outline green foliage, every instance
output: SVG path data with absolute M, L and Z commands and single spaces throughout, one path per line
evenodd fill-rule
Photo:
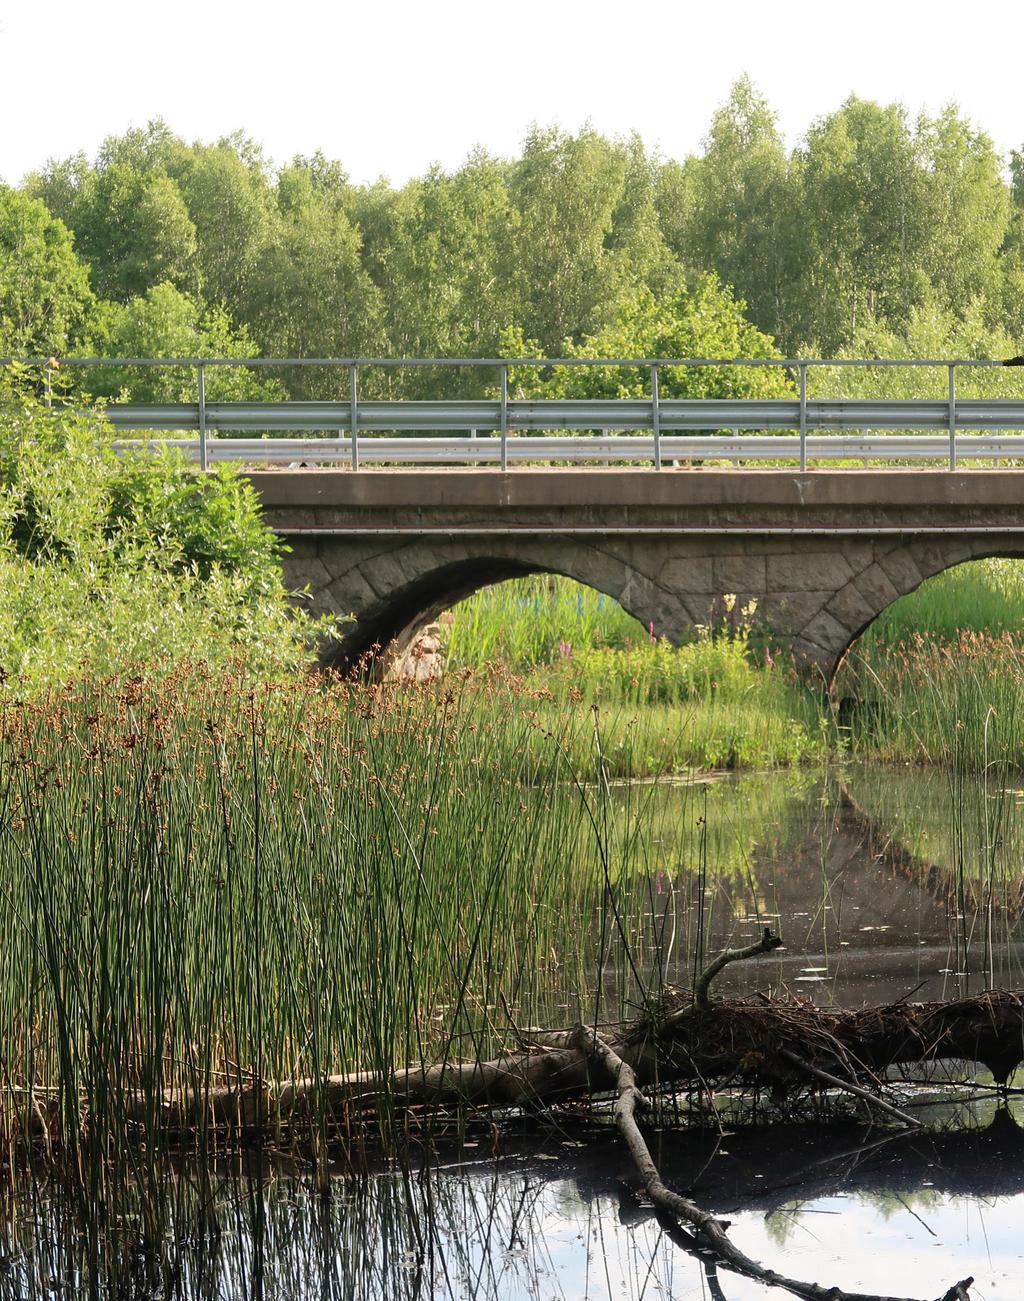
M 235 660 L 267 672 L 303 664 L 318 626 L 288 608 L 279 565 L 280 544 L 262 522 L 258 501 L 249 482 L 230 469 L 200 477 L 173 455 L 116 456 L 100 416 L 44 407 L 23 392 L 8 389 L 0 406 L 0 581 L 6 594 L 0 619 L 0 670 L 5 676 L 42 683 L 80 674 L 101 674 L 143 663 L 169 667 L 187 658 L 222 664 Z
M 243 358 L 257 356 L 260 350 L 244 327 L 234 327 L 223 307 L 203 308 L 200 303 L 165 281 L 126 303 L 104 302 L 98 304 L 84 329 L 83 348 L 91 355 L 106 357 L 194 357 Z M 115 399 L 124 393 L 141 402 L 194 402 L 196 398 L 196 372 L 178 367 L 99 367 L 91 367 L 77 379 L 92 397 Z M 236 367 L 210 367 L 205 375 L 208 401 L 240 399 L 267 400 L 283 396 L 283 386 L 273 374 Z
M 1014 354 L 1019 347 L 1005 331 L 989 324 L 984 304 L 976 299 L 959 311 L 947 311 L 931 300 L 910 310 L 906 324 L 898 330 L 873 316 L 863 318 L 840 355 L 861 358 L 923 359 L 938 358 L 1002 359 Z M 871 367 L 816 367 L 808 370 L 808 392 L 815 397 L 883 398 L 947 398 L 949 377 L 945 366 L 935 368 Z M 956 368 L 957 393 L 960 398 L 1001 397 L 1024 397 L 1024 371 L 1017 368 Z
M 563 352 L 566 357 L 769 358 L 779 356 L 772 340 L 744 319 L 744 304 L 734 299 L 713 274 L 702 277 L 691 291 L 658 301 L 648 288 L 639 285 L 627 299 L 621 300 L 617 316 L 604 329 L 576 345 L 570 340 L 564 341 Z M 665 397 L 719 398 L 784 396 L 792 391 L 792 383 L 784 369 L 775 367 L 689 367 L 666 367 L 659 370 L 660 393 Z M 530 395 L 558 398 L 641 397 L 650 394 L 650 370 L 599 366 L 555 367 L 547 374 L 532 367 L 513 370 L 513 383 Z M 506 355 L 537 355 L 532 343 L 510 335 L 505 341 Z
M 918 146 L 901 105 L 881 106 L 851 97 L 842 107 L 813 126 L 799 158 L 800 212 L 808 251 L 799 337 L 815 340 L 825 356 L 843 344 L 866 312 L 895 325 L 902 324 L 927 288 L 924 261 L 931 237 L 927 181 Z
M 340 179 L 327 183 L 310 164 L 283 169 L 278 180 L 278 213 L 268 225 L 266 241 L 246 292 L 244 311 L 265 355 L 282 357 L 349 356 L 371 353 L 383 342 L 379 335 L 380 295 L 361 263 L 361 237 L 344 208 L 345 188 Z M 298 368 L 291 377 L 290 390 L 295 397 L 324 396 L 331 384 L 348 386 L 345 372 L 323 374 Z
M 668 255 L 653 215 L 653 176 L 643 163 L 639 142 L 615 144 L 588 128 L 573 137 L 555 128 L 533 129 L 508 178 L 511 201 L 516 217 L 510 236 L 511 263 L 507 271 L 515 288 L 515 324 L 550 356 L 569 338 L 580 338 L 599 330 L 623 291 L 642 279 Z M 628 178 L 634 183 L 630 203 L 624 203 Z M 648 215 L 636 220 L 637 209 Z
M 29 356 L 59 354 L 67 350 L 67 344 L 91 302 L 87 270 L 74 251 L 72 236 L 63 222 L 53 217 L 42 202 L 0 185 L 0 355 Z
M 274 214 L 274 198 L 265 163 L 257 149 L 244 139 L 224 140 L 213 146 L 196 147 L 183 156 L 176 178 L 196 231 L 200 282 L 205 303 L 224 306 L 234 317 L 259 330 L 249 311 L 250 297 L 270 235 Z
M 205 577 L 194 569 L 173 573 L 143 552 L 128 556 L 122 550 L 116 562 L 85 564 L 79 558 L 31 559 L 6 551 L 0 554 L 0 582 L 5 597 L 0 609 L 0 679 L 19 693 L 34 692 L 60 683 L 100 679 L 114 673 L 168 673 L 183 663 L 204 664 L 266 677 L 303 670 L 310 662 L 311 629 L 295 623 L 288 613 L 280 585 L 215 566 Z
M 90 265 L 94 287 L 101 296 L 123 302 L 166 280 L 187 292 L 198 289 L 198 242 L 196 229 L 177 182 L 149 158 L 111 159 L 93 170 L 81 155 L 29 178 L 28 188 L 75 231 L 78 250 Z
M 573 652 L 565 668 L 566 675 L 589 697 L 627 700 L 635 704 L 644 701 L 671 703 L 710 699 L 718 693 L 720 699 L 750 694 L 760 683 L 761 668 L 752 663 L 749 642 L 745 634 L 733 637 L 712 634 L 708 629 L 701 629 L 693 641 L 675 648 L 665 639 L 649 638 L 623 649 L 606 649 L 584 646 Z
M 659 210 L 669 243 L 688 268 L 713 268 L 725 283 L 735 287 L 749 306 L 750 318 L 771 335 L 784 336 L 790 329 L 799 264 L 802 213 L 794 173 L 772 111 L 747 76 L 733 86 L 728 102 L 714 114 L 702 157 L 664 166 L 659 187 Z
M 951 105 L 933 118 L 853 97 L 811 126 L 799 148 L 787 152 L 769 103 L 744 77 L 713 116 L 701 154 L 678 161 L 654 158 L 638 138 L 608 139 L 588 126 L 576 133 L 535 126 L 513 160 L 476 152 L 451 172 L 437 167 L 401 186 L 353 186 L 340 165 L 316 153 L 275 169 L 246 136 L 188 145 L 160 122 L 107 139 L 94 162 L 76 155 L 28 179 L 27 190 L 71 229 L 103 303 L 92 315 L 86 342 L 113 351 L 135 341 L 165 355 L 180 348 L 187 301 L 192 339 L 279 355 L 467 356 L 612 352 L 774 354 L 774 338 L 786 354 L 851 352 L 872 334 L 913 345 L 924 312 L 980 320 L 995 334 L 1024 340 L 1024 166 L 1011 158 L 1010 185 L 990 139 Z M 0 218 L 0 309 L 16 305 L 4 327 L 14 351 L 67 352 L 88 305 L 88 285 L 58 222 L 29 258 L 4 263 Z M 364 375 L 366 396 L 436 396 L 489 390 L 493 375 L 422 370 Z M 296 397 L 333 396 L 344 376 L 295 368 L 277 378 Z M 703 376 L 666 376 L 668 391 L 723 395 L 766 391 L 767 375 L 706 388 Z M 717 283 L 761 334 L 751 335 L 714 302 Z M 135 397 L 152 391 L 152 378 L 132 374 L 128 388 Z M 184 296 L 176 305 L 152 299 L 170 286 Z M 594 375 L 584 383 L 608 392 L 613 377 Z M 685 304 L 702 301 L 703 320 Z
M 355 198 L 352 216 L 363 231 L 364 263 L 381 296 L 381 326 L 388 350 L 402 356 L 467 356 L 495 354 L 501 333 L 513 314 L 513 291 L 509 274 L 509 234 L 517 222 L 508 187 L 508 166 L 478 151 L 458 171 L 450 175 L 435 167 L 396 193 L 382 183 L 364 190 Z M 418 397 L 439 397 L 468 378 L 448 371 L 412 379 Z M 393 373 L 386 378 L 392 394 L 412 377 Z

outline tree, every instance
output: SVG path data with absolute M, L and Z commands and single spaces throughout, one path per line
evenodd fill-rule
M 244 327 L 234 327 L 222 307 L 207 308 L 166 282 L 125 304 L 106 302 L 98 304 L 85 329 L 85 347 L 97 357 L 196 357 L 245 358 L 259 355 L 259 349 Z M 80 381 L 93 397 L 119 398 L 123 395 L 139 402 L 195 402 L 197 378 L 194 369 L 175 367 L 111 367 L 90 367 Z M 211 401 L 239 399 L 261 400 L 284 396 L 282 386 L 274 376 L 240 367 L 210 367 L 206 373 L 206 393 Z
M 356 209 L 366 243 L 365 262 L 379 289 L 385 310 L 384 327 L 387 351 L 398 356 L 492 356 L 515 313 L 506 268 L 506 247 L 515 223 L 507 188 L 507 165 L 479 151 L 453 174 L 434 166 L 424 177 L 409 182 L 398 194 L 379 184 L 361 194 Z M 464 387 L 467 377 L 441 371 L 411 376 L 390 374 L 390 392 L 397 393 L 413 384 L 419 397 L 443 396 L 456 381 Z
M 935 119 L 922 118 L 916 130 L 926 171 L 929 237 L 924 250 L 924 269 L 942 305 L 956 311 L 963 311 L 972 300 L 989 298 L 998 294 L 998 254 L 1008 232 L 1012 201 L 1001 171 L 1001 161 L 989 136 L 974 130 L 953 105 L 948 107 Z
M 639 287 L 621 304 L 615 320 L 577 346 L 566 340 L 564 347 L 565 356 L 584 358 L 778 358 L 775 342 L 745 318 L 743 302 L 734 298 L 713 273 L 700 278 L 693 290 L 659 301 L 646 287 Z M 659 370 L 660 391 L 663 397 L 717 398 L 786 396 L 793 386 L 783 367 L 665 367 Z M 514 372 L 515 383 L 527 394 L 555 398 L 613 398 L 649 396 L 651 379 L 649 368 L 554 366 L 547 376 L 535 369 L 520 368 Z M 535 355 L 531 344 L 520 341 L 519 355 Z
M 673 250 L 686 265 L 700 271 L 713 271 L 745 300 L 749 318 L 765 331 L 788 339 L 791 333 L 790 311 L 795 280 L 800 272 L 797 243 L 799 189 L 777 128 L 775 115 L 747 76 L 733 85 L 728 102 L 714 114 L 702 157 L 688 159 L 685 164 L 669 164 L 659 183 L 659 210 Z
M 46 355 L 64 353 L 92 300 L 88 270 L 75 253 L 72 237 L 65 224 L 51 215 L 42 202 L 11 189 L 0 187 L 0 355 Z
M 526 140 L 521 158 L 512 165 L 509 182 L 514 221 L 504 260 L 504 276 L 513 290 L 516 325 L 550 354 L 565 338 L 579 339 L 600 329 L 614 314 L 619 295 L 665 264 L 666 246 L 653 220 L 623 221 L 634 214 L 653 210 L 653 177 L 649 169 L 636 166 L 635 147 L 609 141 L 588 127 L 573 137 L 555 128 L 534 128 Z M 629 187 L 648 187 L 649 197 L 628 192 Z
M 876 318 L 862 318 L 841 356 L 904 359 L 943 358 L 1004 359 L 1018 351 L 1018 343 L 1002 329 L 989 324 L 984 303 L 977 298 L 954 310 L 942 306 L 933 299 L 911 309 L 907 322 L 897 329 Z M 811 396 L 858 398 L 947 398 L 948 378 L 945 365 L 934 368 L 904 367 L 810 368 L 808 375 Z M 963 367 L 956 370 L 956 385 L 959 398 L 1024 398 L 1024 370 L 1019 368 L 989 367 L 974 369 Z
M 309 166 L 299 163 L 281 171 L 276 191 L 277 209 L 274 220 L 267 222 L 264 246 L 246 291 L 246 320 L 266 355 L 284 357 L 345 357 L 375 350 L 380 338 L 381 297 L 361 264 L 361 237 L 344 208 L 345 190 L 335 179 L 326 185 Z M 337 389 L 338 375 L 298 368 L 287 379 L 292 396 L 313 396 Z
M 27 180 L 27 188 L 75 231 L 77 249 L 91 267 L 93 287 L 100 296 L 125 301 L 166 280 L 189 292 L 197 291 L 199 269 L 196 231 L 177 182 L 168 174 L 166 165 L 186 149 L 161 123 L 151 123 L 145 132 L 133 131 L 121 137 L 107 137 L 94 167 L 80 154 L 62 162 L 53 163 Z
M 250 298 L 262 254 L 270 241 L 275 212 L 274 198 L 266 164 L 256 147 L 243 137 L 231 137 L 211 146 L 196 146 L 183 155 L 172 174 L 180 187 L 196 232 L 200 290 L 205 303 L 224 305 L 234 318 L 255 326 Z
M 900 105 L 884 107 L 851 96 L 842 107 L 813 126 L 800 156 L 802 184 L 801 212 L 805 233 L 808 264 L 797 309 L 789 325 L 803 340 L 814 344 L 826 355 L 840 349 L 866 314 L 896 326 L 906 321 L 913 306 L 923 301 L 928 288 L 927 253 L 932 244 L 930 190 L 921 152 Z

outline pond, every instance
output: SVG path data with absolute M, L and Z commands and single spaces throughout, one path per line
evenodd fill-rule
M 555 1122 L 521 1119 L 500 1130 L 474 1131 L 356 1178 L 338 1172 L 318 1187 L 301 1165 L 247 1158 L 205 1170 L 179 1166 L 152 1184 L 126 1177 L 89 1205 L 27 1175 L 11 1180 L 0 1247 L 0 1297 L 367 1298 L 705 1298 L 734 1301 L 766 1295 L 763 1286 L 709 1266 L 672 1240 L 639 1196 L 629 1159 L 605 1117 L 568 1111 Z M 776 994 L 851 1005 L 976 992 L 989 983 L 1020 988 L 1024 949 L 1017 938 L 1024 856 L 1024 795 L 1011 780 L 962 782 L 957 788 L 940 772 L 849 767 L 829 772 L 764 774 L 614 792 L 619 814 L 609 866 L 621 932 L 631 951 L 601 939 L 609 917 L 596 890 L 575 900 L 576 924 L 594 931 L 589 981 L 607 1011 L 627 1005 L 637 981 L 682 987 L 691 983 L 695 956 L 754 939 L 766 924 L 784 935 L 783 951 L 727 969 L 715 989 Z M 792 1276 L 864 1292 L 932 1299 L 969 1274 L 986 1301 L 1019 1301 L 1024 1291 L 1024 1115 L 985 1096 L 970 1109 L 936 1101 L 922 1109 L 931 1127 L 926 1135 L 901 1136 L 853 1124 L 737 1125 L 725 1104 L 716 1124 L 695 1133 L 660 1126 L 649 1137 L 666 1182 L 732 1222 L 731 1236 L 749 1255 Z M 579 975 L 554 966 L 550 998 L 532 1002 L 529 1014 L 549 1025 L 571 1022 Z

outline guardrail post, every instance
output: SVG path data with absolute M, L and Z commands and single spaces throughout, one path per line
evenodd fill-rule
M 957 470 L 956 421 L 956 402 L 955 369 L 954 364 L 948 364 L 949 438 L 949 469 L 953 471 Z
M 654 470 L 662 470 L 661 439 L 660 403 L 658 368 L 656 364 L 651 366 L 652 418 L 652 425 L 654 441 Z
M 358 436 L 358 402 L 357 369 L 353 364 L 350 368 L 350 426 L 351 448 L 351 467 L 353 471 L 359 471 Z
M 801 364 L 799 368 L 799 427 L 800 449 L 800 470 L 804 473 L 807 469 L 807 364 Z
M 508 367 L 504 364 L 500 369 L 500 432 L 501 444 L 500 451 L 502 472 L 508 469 Z
M 202 471 L 207 471 L 209 462 L 208 453 L 208 438 L 205 381 L 205 367 L 200 363 L 197 368 L 198 404 L 198 416 L 200 451 L 200 465 Z

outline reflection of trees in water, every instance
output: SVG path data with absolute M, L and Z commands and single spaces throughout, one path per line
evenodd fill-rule
M 147 1196 L 134 1184 L 84 1210 L 57 1190 L 23 1184 L 6 1208 L 0 1259 L 0 1297 L 33 1300 L 102 1296 L 127 1301 L 157 1295 L 167 1301 L 231 1301 L 254 1297 L 277 1301 L 427 1301 L 432 1298 L 501 1299 L 614 1295 L 628 1301 L 698 1292 L 702 1266 L 663 1236 L 651 1210 L 625 1187 L 628 1160 L 610 1134 L 576 1131 L 590 1140 L 575 1147 L 571 1119 L 565 1131 L 547 1131 L 495 1163 L 349 1180 L 332 1178 L 321 1192 L 310 1179 L 252 1166 L 212 1176 L 193 1171 L 153 1183 Z M 768 1235 L 782 1250 L 793 1245 L 801 1214 L 817 1199 L 842 1194 L 885 1219 L 897 1213 L 926 1215 L 948 1199 L 1024 1195 L 1024 1136 L 1004 1110 L 983 1129 L 944 1134 L 887 1136 L 852 1126 L 829 1129 L 811 1125 L 735 1132 L 724 1143 L 716 1134 L 669 1131 L 659 1135 L 664 1177 L 727 1216 L 746 1211 L 763 1214 Z M 720 1288 L 731 1297 L 735 1278 L 723 1272 Z

